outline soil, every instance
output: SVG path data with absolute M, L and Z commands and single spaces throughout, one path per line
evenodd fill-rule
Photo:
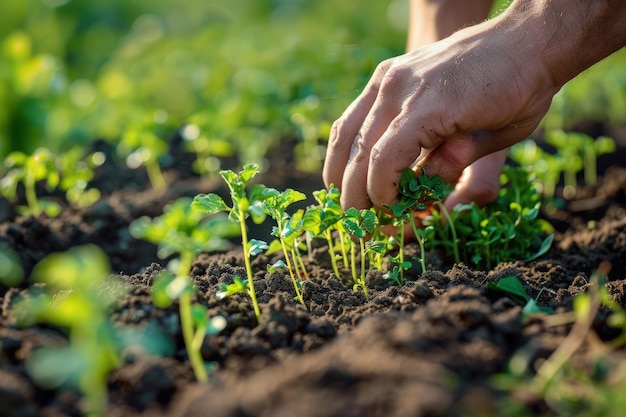
M 476 270 L 464 264 L 454 265 L 429 253 L 429 272 L 409 274 L 406 284 L 399 288 L 376 271 L 368 271 L 369 299 L 332 274 L 325 247 L 319 243 L 305 262 L 311 278 L 303 284 L 304 306 L 295 301 L 290 277 L 281 272 L 268 273 L 265 266 L 278 258 L 261 255 L 254 259 L 255 285 L 262 311 L 262 323 L 257 325 L 249 298 L 240 294 L 221 300 L 215 296 L 220 283 L 231 282 L 234 274 L 245 274 L 239 245 L 227 251 L 200 254 L 193 265 L 192 277 L 197 287 L 195 302 L 208 306 L 210 316 L 224 316 L 228 326 L 217 335 L 205 337 L 201 350 L 204 360 L 214 365 L 207 384 L 196 383 L 182 342 L 177 305 L 164 309 L 154 307 L 150 293 L 152 283 L 167 262 L 158 258 L 155 246 L 132 238 L 127 227 L 135 217 L 161 215 L 164 205 L 180 197 L 210 192 L 227 193 L 220 179 L 203 179 L 191 173 L 189 156 L 172 149 L 175 162 L 166 167 L 167 192 L 154 192 L 141 170 L 129 171 L 109 157 L 92 184 L 102 190 L 103 198 L 89 209 L 77 210 L 66 206 L 58 218 L 17 216 L 9 202 L 0 201 L 0 242 L 18 251 L 28 278 L 16 288 L 0 287 L 0 417 L 53 416 L 83 416 L 80 393 L 69 386 L 54 388 L 37 386 L 26 369 L 25 362 L 37 348 L 67 343 L 65 330 L 42 324 L 19 328 L 11 305 L 17 298 L 42 290 L 29 276 L 35 264 L 49 254 L 87 243 L 95 243 L 107 253 L 111 266 L 110 285 L 123 281 L 130 289 L 113 308 L 109 317 L 114 326 L 140 332 L 157 331 L 168 339 L 170 350 L 158 356 L 136 346 L 122 351 L 122 364 L 109 375 L 109 416 L 310 417 L 478 415 L 503 415 L 501 410 L 525 410 L 526 415 L 555 415 L 554 405 L 521 386 L 558 347 L 573 341 L 567 336 L 584 321 L 571 318 L 573 298 L 591 287 L 591 277 L 603 261 L 611 263 L 607 286 L 618 305 L 626 305 L 626 166 L 626 138 L 625 129 L 611 131 L 620 145 L 617 153 L 602 157 L 599 185 L 592 189 L 579 189 L 577 198 L 558 211 L 541 214 L 557 228 L 552 249 L 537 261 L 502 263 L 492 270 Z M 280 189 L 290 187 L 308 193 L 322 188 L 321 177 L 299 172 L 288 155 L 294 141 L 284 141 L 270 155 L 258 182 Z M 587 372 L 599 349 L 620 337 L 620 330 L 608 325 L 609 311 L 602 306 L 592 318 L 591 331 L 568 361 L 571 366 Z M 539 305 L 551 307 L 556 313 L 523 317 L 521 307 L 504 294 L 488 290 L 485 283 L 516 275 Z M 622 350 L 603 350 L 603 361 L 609 367 L 625 358 Z M 516 375 L 520 385 L 509 391 L 494 381 Z M 269 227 L 252 229 L 253 236 L 269 240 Z M 515 373 L 509 363 L 523 356 L 524 371 Z M 222 161 L 225 168 L 237 169 L 237 161 Z M 409 243 L 406 253 L 415 255 L 419 249 Z M 107 152 L 107 143 L 97 142 L 94 147 Z

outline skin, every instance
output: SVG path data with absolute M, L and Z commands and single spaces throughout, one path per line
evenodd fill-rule
M 502 150 L 527 137 L 534 131 L 549 108 L 552 98 L 566 82 L 590 66 L 626 45 L 626 2 L 618 0 L 515 0 L 507 10 L 497 17 L 459 30 L 439 41 L 427 44 L 405 54 L 380 63 L 364 90 L 332 126 L 323 174 L 324 183 L 340 185 L 343 206 L 359 208 L 379 207 L 395 203 L 400 172 L 407 167 L 423 167 L 428 175 L 438 175 L 448 182 L 455 183 L 458 202 L 477 194 L 475 185 L 482 173 L 491 172 L 488 183 L 502 167 Z M 492 197 L 488 192 L 480 198 L 487 200 Z M 488 155 L 486 162 L 473 163 Z
M 481 22 L 486 19 L 493 4 L 492 0 L 410 0 L 409 28 L 407 43 L 407 52 L 440 40 L 449 36 L 458 30 Z M 499 189 L 499 177 L 506 160 L 507 149 L 485 156 L 464 169 L 462 174 L 459 178 L 452 193 L 446 199 L 445 204 L 448 210 L 458 204 L 465 204 L 473 201 L 482 206 L 494 201 L 497 197 Z M 412 230 L 408 229 L 407 234 L 412 236 Z

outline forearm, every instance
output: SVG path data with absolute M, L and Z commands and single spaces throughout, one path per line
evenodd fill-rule
M 409 51 L 444 38 L 462 28 L 486 20 L 493 0 L 410 0 L 410 13 L 407 46 L 407 51 Z
M 626 45 L 626 1 L 622 0 L 516 0 L 503 15 L 498 18 L 500 27 L 509 30 L 510 36 L 517 37 L 522 50 L 526 46 L 534 49 L 545 66 L 547 72 L 553 79 L 554 86 L 558 88 L 587 68 Z

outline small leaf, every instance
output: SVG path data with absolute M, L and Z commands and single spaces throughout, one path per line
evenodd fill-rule
M 552 244 L 554 238 L 554 234 L 550 234 L 552 235 L 547 236 L 542 242 L 540 249 L 533 255 L 529 257 L 524 260 L 525 262 L 529 262 L 538 258 L 546 253 L 550 248 Z
M 498 283 L 490 282 L 486 285 L 488 289 L 506 293 L 517 303 L 520 305 L 525 305 L 531 298 L 527 293 L 521 282 L 517 277 L 513 276 L 509 276 L 499 280 Z
M 223 211 L 230 211 L 230 207 L 228 207 L 221 197 L 215 194 L 200 194 L 195 196 L 191 204 L 192 209 L 208 215 Z
M 259 240 L 255 239 L 250 239 L 249 244 L 249 251 L 250 256 L 255 256 L 259 254 L 264 252 L 265 250 L 269 248 L 268 244 L 264 241 Z
M 267 265 L 267 269 L 268 273 L 273 273 L 277 270 L 286 268 L 287 266 L 283 260 L 282 259 L 275 262 L 275 263 L 271 265 Z
M 168 293 L 167 290 L 168 287 L 174 279 L 174 276 L 166 272 L 163 272 L 158 275 L 154 281 L 152 288 L 151 294 L 153 303 L 156 307 L 164 309 L 168 307 L 172 304 L 173 300 Z

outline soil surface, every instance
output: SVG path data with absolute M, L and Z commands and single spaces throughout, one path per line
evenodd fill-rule
M 12 306 L 15 300 L 42 290 L 29 276 L 35 264 L 49 254 L 87 243 L 95 243 L 107 253 L 111 266 L 110 284 L 128 283 L 128 292 L 116 303 L 109 316 L 115 327 L 165 335 L 169 348 L 159 356 L 137 346 L 122 351 L 122 364 L 109 375 L 109 416 L 314 417 L 471 415 L 475 416 L 504 415 L 503 410 L 526 410 L 524 415 L 556 415 L 555 405 L 524 386 L 559 346 L 576 344 L 567 365 L 588 373 L 601 351 L 604 364 L 610 367 L 624 359 L 623 350 L 607 348 L 621 333 L 607 323 L 609 310 L 601 306 L 587 325 L 572 316 L 574 297 L 592 287 L 591 276 L 603 262 L 611 263 L 607 286 L 617 304 L 626 305 L 626 166 L 626 136 L 615 136 L 620 130 L 611 131 L 620 144 L 618 152 L 601 158 L 599 186 L 578 191 L 577 198 L 558 211 L 541 214 L 557 228 L 552 249 L 537 261 L 502 263 L 492 270 L 476 270 L 464 264 L 451 264 L 429 253 L 429 273 L 409 274 L 407 283 L 400 288 L 374 270 L 368 272 L 369 299 L 332 274 L 326 247 L 318 242 L 311 257 L 304 257 L 310 279 L 303 284 L 304 306 L 296 302 L 290 277 L 282 272 L 267 273 L 266 266 L 279 258 L 260 255 L 254 259 L 255 285 L 262 311 L 262 323 L 257 325 L 249 297 L 239 294 L 222 300 L 215 297 L 221 283 L 231 283 L 234 275 L 245 275 L 240 245 L 226 251 L 201 254 L 194 262 L 192 276 L 197 288 L 195 302 L 208 306 L 210 316 L 223 316 L 228 324 L 219 334 L 206 337 L 201 350 L 204 360 L 213 364 L 208 384 L 196 384 L 183 344 L 177 304 L 165 309 L 155 307 L 150 294 L 152 283 L 167 262 L 158 258 L 155 246 L 132 238 L 127 225 L 139 216 L 160 216 L 164 205 L 180 197 L 212 192 L 228 195 L 220 179 L 202 179 L 191 173 L 189 156 L 173 152 L 176 163 L 166 167 L 168 190 L 159 194 L 151 188 L 143 171 L 129 171 L 109 157 L 92 184 L 102 190 L 103 198 L 89 209 L 76 210 L 66 206 L 58 218 L 17 216 L 11 203 L 0 201 L 0 243 L 17 250 L 26 272 L 26 280 L 14 289 L 0 285 L 0 417 L 53 416 L 83 416 L 81 394 L 69 385 L 58 388 L 37 386 L 26 369 L 25 362 L 37 348 L 68 343 L 64 329 L 42 324 L 18 328 Z M 293 143 L 285 141 L 269 155 L 266 170 L 255 180 L 280 190 L 289 187 L 308 193 L 323 187 L 319 175 L 300 173 L 286 156 Z M 508 276 L 517 276 L 538 305 L 551 307 L 557 314 L 522 315 L 522 307 L 504 294 L 487 289 L 486 284 Z M 269 240 L 269 227 L 252 229 L 253 237 Z M 501 382 L 516 378 L 519 386 L 508 389 Z M 223 161 L 223 168 L 239 169 L 235 161 Z M 419 252 L 411 243 L 406 249 L 409 256 Z M 571 334 L 583 331 L 583 337 L 573 340 Z M 106 152 L 106 143 L 93 145 Z

